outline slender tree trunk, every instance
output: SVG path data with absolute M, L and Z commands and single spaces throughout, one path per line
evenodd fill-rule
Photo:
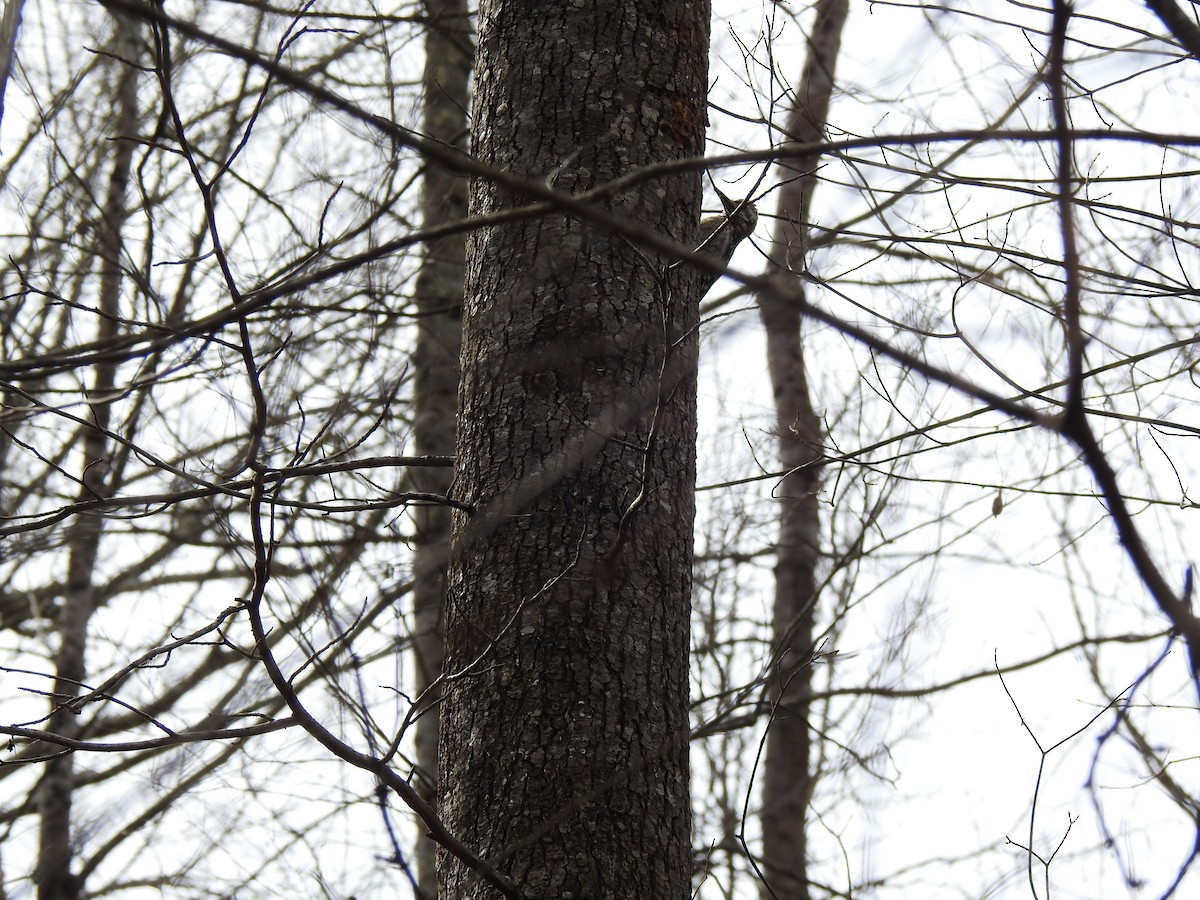
M 16 48 L 24 4 L 24 0 L 3 0 L 3 9 L 0 13 L 0 123 L 3 119 L 6 91 L 16 57 Z
M 56 678 L 47 730 L 62 736 L 79 737 L 81 712 L 71 704 L 86 676 L 85 651 L 89 623 L 96 606 L 96 564 L 103 531 L 103 517 L 86 513 L 76 516 L 69 530 L 66 585 L 57 624 L 59 645 L 55 657 Z M 74 787 L 73 754 L 50 748 L 38 795 L 40 819 L 38 861 L 35 872 L 39 900 L 75 900 L 82 895 L 83 885 L 73 871 L 76 848 L 72 842 L 71 813 Z M 96 257 L 100 259 L 99 294 L 96 301 L 98 343 L 117 335 L 122 281 L 122 228 L 127 216 L 126 209 L 135 141 L 117 139 L 106 144 L 113 156 L 96 235 Z M 110 471 L 112 449 L 106 434 L 112 418 L 116 364 L 96 364 L 88 394 L 91 426 L 83 431 L 79 498 L 81 502 L 109 496 L 116 473 Z M 118 139 L 136 134 L 138 124 L 137 83 L 140 71 L 134 64 L 141 51 L 135 24 L 118 17 L 117 26 L 115 113 L 111 134 Z
M 625 240 L 558 213 L 477 230 L 469 236 L 455 495 L 475 507 L 473 516 L 455 512 L 448 604 L 441 751 L 441 812 L 450 829 L 512 878 L 529 898 L 687 898 L 690 893 L 690 812 L 688 770 L 688 646 L 695 461 L 695 330 L 698 314 L 695 279 Z M 557 190 L 576 194 L 648 164 L 702 153 L 708 48 L 708 6 L 683 0 L 598 0 L 582 5 L 549 0 L 486 0 L 480 7 L 472 150 L 488 164 L 552 181 Z M 605 203 L 624 220 L 689 243 L 696 233 L 700 179 L 688 174 L 641 185 Z M 441 896 L 461 900 L 491 896 L 464 867 L 444 854 L 439 859 Z M 484 215 L 522 202 L 482 178 L 472 183 L 471 212 Z
M 782 468 L 788 472 L 775 491 L 780 510 L 773 618 L 774 665 L 768 685 L 774 712 L 768 736 L 763 771 L 763 897 L 778 900 L 807 900 L 811 896 L 805 821 L 813 793 L 812 740 L 809 724 L 812 682 L 811 659 L 817 610 L 817 567 L 820 556 L 820 516 L 818 492 L 824 431 L 807 382 L 801 327 L 801 304 L 782 300 L 780 292 L 760 295 L 759 306 L 766 333 L 768 361 L 776 408 L 776 431 Z M 802 144 L 823 139 L 841 36 L 848 10 L 848 0 L 819 0 L 806 61 L 787 126 L 789 139 Z M 796 160 L 784 175 L 769 270 L 793 296 L 804 287 L 794 273 L 803 272 L 807 261 L 808 222 L 819 154 Z
M 451 455 L 454 451 L 463 286 L 464 235 L 458 233 L 429 243 L 416 284 L 418 332 L 415 354 L 415 450 L 422 455 Z M 415 651 L 418 694 L 422 697 L 415 741 L 419 772 L 416 787 L 431 804 L 436 800 L 439 719 L 438 690 L 432 685 L 441 673 L 443 657 L 443 618 L 450 526 L 449 509 L 440 505 L 416 508 L 416 544 L 414 558 Z M 426 136 L 465 149 L 468 132 L 468 84 L 473 56 L 471 25 L 465 0 L 426 0 L 426 58 L 423 79 L 423 119 Z M 467 210 L 467 180 L 436 166 L 427 167 L 424 177 L 421 201 L 426 229 L 465 217 Z M 428 899 L 436 896 L 436 844 L 422 837 L 416 851 L 418 888 Z M 450 490 L 451 469 L 418 466 L 412 471 L 415 490 L 443 494 Z

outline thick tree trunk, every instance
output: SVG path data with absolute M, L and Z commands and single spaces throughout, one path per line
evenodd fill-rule
M 800 303 L 781 300 L 784 291 L 759 296 L 760 311 L 766 332 L 768 362 L 776 409 L 776 430 L 782 468 L 788 472 L 775 491 L 780 510 L 773 618 L 773 666 L 768 690 L 774 709 L 767 741 L 762 780 L 763 897 L 778 900 L 808 900 L 810 893 L 806 821 L 815 778 L 811 763 L 812 737 L 808 724 L 812 689 L 811 659 L 817 608 L 817 567 L 820 555 L 819 478 L 824 432 L 814 407 L 806 376 Z M 849 0 L 819 0 L 806 62 L 787 127 L 789 139 L 802 144 L 822 140 Z M 769 266 L 773 277 L 793 296 L 804 288 L 794 273 L 803 271 L 807 260 L 807 227 L 819 153 L 795 161 L 784 175 Z
M 469 237 L 455 494 L 477 511 L 456 515 L 447 622 L 441 753 L 441 812 L 450 828 L 512 878 L 530 898 L 689 897 L 688 648 L 695 449 L 695 280 L 621 238 L 556 214 L 482 229 Z M 494 0 L 480 5 L 473 150 L 484 162 L 548 180 L 565 193 L 584 191 L 644 165 L 702 153 L 709 17 L 707 4 L 673 0 L 599 0 L 585 4 Z M 607 202 L 622 218 L 687 243 L 695 237 L 701 191 L 697 176 L 681 176 L 642 185 Z M 490 896 L 460 863 L 440 857 L 441 896 L 458 900 Z M 483 179 L 472 183 L 472 213 L 490 213 L 522 202 Z
M 67 537 L 68 554 L 66 584 L 58 620 L 58 646 L 55 657 L 56 676 L 47 730 L 61 736 L 80 737 L 81 712 L 71 704 L 86 676 L 85 652 L 89 623 L 96 606 L 96 566 L 103 529 L 102 517 L 83 513 L 74 520 Z M 78 900 L 84 887 L 73 871 L 77 848 L 72 842 L 71 815 L 74 787 L 73 754 L 47 746 L 48 758 L 39 788 L 39 833 L 38 860 L 34 877 L 38 890 L 38 900 Z M 96 258 L 100 259 L 99 294 L 96 301 L 98 343 L 117 335 L 122 281 L 122 229 L 125 219 L 135 141 L 118 139 L 110 142 L 113 157 L 96 236 Z M 88 393 L 92 426 L 83 432 L 79 501 L 84 502 L 109 496 L 118 473 L 110 471 L 112 450 L 106 433 L 111 423 L 116 371 L 115 364 L 97 364 Z M 135 25 L 122 17 L 117 19 L 118 45 L 115 49 L 118 82 L 112 134 L 119 138 L 136 134 L 138 122 L 137 81 L 141 71 L 133 64 L 141 53 Z
M 415 352 L 414 443 L 418 455 L 451 455 L 454 451 L 461 324 L 465 237 L 458 233 L 429 243 L 416 283 L 418 333 Z M 441 673 L 443 657 L 443 618 L 450 525 L 449 509 L 443 506 L 422 506 L 415 509 L 416 541 L 414 557 L 415 656 L 418 695 L 421 699 L 421 717 L 416 723 L 417 789 L 432 805 L 436 797 L 439 708 L 435 681 Z M 471 24 L 465 0 L 427 0 L 426 62 L 423 78 L 423 119 L 426 136 L 453 146 L 466 146 L 468 131 L 468 84 L 473 56 Z M 425 171 L 421 200 L 425 228 L 464 218 L 467 211 L 467 183 L 464 177 L 431 165 Z M 426 898 L 436 897 L 436 844 L 421 838 L 416 849 L 418 888 Z M 450 490 L 451 469 L 418 466 L 412 470 L 413 486 L 417 491 L 444 494 Z

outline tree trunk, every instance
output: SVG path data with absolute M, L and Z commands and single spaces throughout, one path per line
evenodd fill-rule
M 415 351 L 414 442 L 418 455 L 451 455 L 454 451 L 463 286 L 464 236 L 458 233 L 428 243 L 416 284 L 418 333 Z M 437 689 L 433 684 L 441 672 L 443 657 L 443 618 L 450 525 L 449 509 L 443 506 L 418 506 L 415 511 L 414 587 L 416 686 L 421 708 L 415 739 L 419 771 L 415 787 L 432 805 L 436 797 L 439 710 Z M 464 0 L 426 0 L 427 23 L 422 115 L 426 136 L 464 149 L 468 132 L 468 84 L 473 54 L 471 24 Z M 433 164 L 425 170 L 421 199 L 425 228 L 464 218 L 467 211 L 467 180 Z M 418 888 L 425 897 L 436 898 L 435 843 L 422 837 L 416 848 Z M 450 487 L 451 469 L 418 466 L 412 470 L 413 487 L 419 491 L 446 495 Z
M 5 0 L 3 9 L 0 13 L 0 122 L 3 122 L 4 104 L 7 84 L 10 78 L 16 55 L 17 39 L 21 23 L 24 0 Z
M 474 515 L 455 513 L 446 627 L 446 671 L 441 740 L 441 812 L 448 826 L 534 898 L 684 898 L 690 895 L 690 810 L 688 774 L 688 649 L 695 464 L 695 327 L 698 315 L 695 278 L 620 237 L 557 214 L 480 229 L 469 236 L 455 495 L 475 507 Z M 520 174 L 549 179 L 563 193 L 579 193 L 648 164 L 702 153 L 707 71 L 709 6 L 680 0 L 600 0 L 585 4 L 487 0 L 480 7 L 473 150 L 482 161 Z M 699 177 L 688 175 L 647 183 L 605 202 L 620 218 L 688 243 L 695 237 L 700 197 Z M 444 854 L 438 859 L 442 896 L 459 900 L 490 896 L 462 865 Z M 522 200 L 479 178 L 472 183 L 472 214 L 517 206 Z
M 118 16 L 115 58 L 117 83 L 111 146 L 113 158 L 96 233 L 95 258 L 100 260 L 97 330 L 98 344 L 117 336 L 122 280 L 122 228 L 127 217 L 127 199 L 135 141 L 119 139 L 136 134 L 138 125 L 137 82 L 140 72 L 134 63 L 142 53 L 135 23 Z M 103 517 L 83 512 L 74 519 L 67 536 L 68 555 L 66 581 L 58 623 L 58 648 L 55 655 L 55 679 L 47 731 L 72 739 L 81 735 L 81 711 L 71 704 L 86 676 L 85 652 L 89 623 L 96 606 L 96 566 L 103 529 Z M 74 786 L 73 754 L 47 746 L 48 758 L 39 788 L 39 833 L 38 860 L 34 876 L 40 900 L 78 900 L 84 888 L 73 870 L 76 849 L 72 842 L 71 815 Z M 110 471 L 112 450 L 107 434 L 112 417 L 116 367 L 114 363 L 96 364 L 88 395 L 91 426 L 82 433 L 79 502 L 108 497 L 119 474 Z
M 808 223 L 819 153 L 797 160 L 784 172 L 769 267 L 783 291 L 761 294 L 758 302 L 766 333 L 768 364 L 776 408 L 776 428 L 781 466 L 787 473 L 774 494 L 780 506 L 773 618 L 773 663 L 768 690 L 774 713 L 770 724 L 763 769 L 763 897 L 778 900 L 809 900 L 810 889 L 805 821 L 816 777 L 811 764 L 812 736 L 809 726 L 812 680 L 811 662 L 817 607 L 817 566 L 820 555 L 820 515 L 818 493 L 824 431 L 813 404 L 805 369 L 801 304 L 780 299 L 803 290 L 803 283 L 794 276 L 807 266 Z M 802 145 L 823 139 L 848 0 L 819 0 L 806 62 L 787 127 L 789 139 Z

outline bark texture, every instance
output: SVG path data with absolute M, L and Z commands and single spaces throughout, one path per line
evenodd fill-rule
M 807 900 L 811 897 L 805 822 L 813 791 L 812 736 L 809 726 L 812 686 L 811 665 L 818 598 L 817 569 L 820 557 L 820 513 L 818 497 L 824 430 L 814 407 L 807 378 L 801 326 L 803 282 L 794 276 L 807 268 L 809 219 L 819 153 L 795 161 L 783 175 L 777 222 L 769 260 L 770 271 L 781 289 L 759 296 L 759 307 L 766 334 L 768 363 L 776 411 L 776 432 L 782 469 L 788 472 L 776 489 L 780 520 L 776 554 L 773 638 L 774 661 L 768 689 L 774 712 L 767 739 L 762 781 L 763 897 L 778 900 Z M 787 126 L 788 139 L 802 145 L 823 139 L 848 0 L 819 0 L 805 64 Z
M 454 452 L 462 305 L 465 237 L 457 233 L 428 243 L 416 284 L 418 333 L 415 351 L 414 444 L 418 455 L 448 456 Z M 439 707 L 436 680 L 441 673 L 443 657 L 443 614 L 450 529 L 449 508 L 430 505 L 415 509 L 414 587 L 416 686 L 421 708 L 415 737 L 418 771 L 414 786 L 432 804 L 436 802 Z M 472 28 L 464 0 L 426 0 L 426 58 L 423 79 L 423 119 L 426 136 L 465 149 L 468 135 L 468 84 L 473 56 Z M 464 218 L 467 211 L 467 179 L 431 164 L 424 173 L 421 201 L 426 229 Z M 418 888 L 426 898 L 436 897 L 436 846 L 422 837 L 416 848 Z M 452 473 L 449 468 L 417 467 L 411 470 L 414 490 L 444 495 L 449 491 Z
M 478 230 L 469 237 L 455 496 L 476 507 L 474 515 L 456 513 L 448 600 L 441 753 L 441 812 L 449 828 L 513 879 L 529 898 L 688 898 L 690 891 L 687 670 L 695 464 L 696 279 L 615 235 L 555 213 Z M 481 3 L 473 114 L 475 155 L 496 167 L 547 180 L 563 192 L 582 192 L 648 164 L 702 153 L 707 72 L 709 6 L 680 0 L 605 0 L 583 3 L 494 1 Z M 640 186 L 607 202 L 608 210 L 687 244 L 695 239 L 700 197 L 699 177 L 681 176 Z M 444 855 L 439 859 L 441 896 L 467 900 L 491 896 L 462 866 Z M 522 201 L 480 178 L 472 183 L 471 211 L 483 215 Z

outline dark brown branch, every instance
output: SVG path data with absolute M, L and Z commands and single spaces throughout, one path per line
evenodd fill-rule
M 1175 0 L 1146 0 L 1147 7 L 1153 11 L 1167 28 L 1172 36 L 1184 47 L 1191 56 L 1200 59 L 1200 27 L 1176 4 Z

